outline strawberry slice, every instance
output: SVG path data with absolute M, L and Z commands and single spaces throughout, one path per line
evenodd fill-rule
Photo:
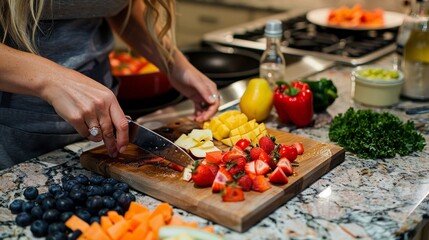
M 258 147 L 254 147 L 252 148 L 251 148 L 250 152 L 250 156 L 252 160 L 254 160 L 258 159 L 261 153 L 265 151 L 262 148 Z
M 271 171 L 271 169 L 269 165 L 265 162 L 262 160 L 259 159 L 255 161 L 255 171 L 257 175 L 264 175 Z
M 213 182 L 212 187 L 212 192 L 219 192 L 223 190 L 226 186 L 227 182 L 232 181 L 233 178 L 225 168 L 221 167 L 218 171 Z
M 296 142 L 293 144 L 297 150 L 297 154 L 299 155 L 303 154 L 304 150 L 303 144 L 300 142 Z
M 263 175 L 256 175 L 253 179 L 252 190 L 259 192 L 263 192 L 271 188 L 271 186 L 270 184 Z
M 239 187 L 238 186 L 230 185 L 225 188 L 222 195 L 222 200 L 225 202 L 235 202 L 244 201 L 244 199 L 245 199 L 243 190 Z
M 244 157 L 240 157 L 235 159 L 234 159 L 227 163 L 226 166 L 226 167 L 231 175 L 233 176 L 236 174 L 245 170 L 245 166 L 247 162 L 245 158 Z
M 277 166 L 281 168 L 286 175 L 289 176 L 293 174 L 293 168 L 290 161 L 287 158 L 283 157 L 278 161 Z
M 260 154 L 258 159 L 263 161 L 269 165 L 271 169 L 275 169 L 277 166 L 275 162 L 274 161 L 273 157 L 272 157 L 265 152 L 263 152 L 265 151 L 261 152 L 261 154 Z
M 255 161 L 249 161 L 251 162 L 247 162 L 245 166 L 245 171 L 247 174 L 251 174 L 256 175 Z
M 201 161 L 196 161 L 192 173 L 192 179 L 195 185 L 199 187 L 208 187 L 212 185 L 218 170 L 218 167 L 214 165 L 210 164 L 202 164 Z
M 277 167 L 270 175 L 269 177 L 269 181 L 273 183 L 280 184 L 284 184 L 288 183 L 288 179 L 286 175 L 283 171 L 281 167 Z
M 238 181 L 236 181 L 239 186 L 241 186 L 242 190 L 245 191 L 250 191 L 252 188 L 253 181 L 252 180 L 248 174 L 245 174 L 236 180 Z
M 206 162 L 218 165 L 220 164 L 223 158 L 223 154 L 222 151 L 211 151 L 206 153 Z
M 236 146 L 240 148 L 241 150 L 245 150 L 251 143 L 250 140 L 246 139 L 240 139 L 240 141 L 239 139 L 235 145 Z
M 228 162 L 234 159 L 241 157 L 246 157 L 246 153 L 237 146 L 233 146 L 229 151 L 224 154 L 223 159 L 224 162 Z

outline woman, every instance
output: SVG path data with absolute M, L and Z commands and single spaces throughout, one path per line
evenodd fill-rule
M 0 35 L 2 40 L 0 50 L 0 169 L 7 167 L 84 138 L 94 141 L 103 141 L 111 157 L 115 157 L 126 149 L 128 142 L 128 125 L 127 120 L 114 94 L 114 90 L 117 86 L 110 73 L 108 58 L 108 53 L 114 48 L 112 30 L 116 32 L 135 52 L 145 57 L 170 76 L 171 85 L 195 103 L 194 120 L 205 121 L 215 114 L 219 105 L 218 92 L 214 83 L 192 66 L 175 46 L 174 30 L 174 0 L 38 0 L 2 0 L 0 4 Z

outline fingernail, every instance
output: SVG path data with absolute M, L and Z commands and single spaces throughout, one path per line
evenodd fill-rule
M 119 150 L 120 153 L 126 152 L 125 151 L 127 148 L 127 146 L 122 146 Z
M 210 103 L 214 103 L 217 97 L 217 95 L 215 94 L 211 95 L 210 94 L 209 99 Z

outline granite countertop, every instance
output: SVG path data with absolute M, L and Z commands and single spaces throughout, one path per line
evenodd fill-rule
M 422 152 L 417 152 L 405 157 L 397 157 L 390 159 L 361 159 L 347 151 L 345 161 L 315 182 L 306 189 L 244 233 L 235 232 L 177 208 L 174 209 L 175 214 L 181 215 L 185 220 L 197 222 L 201 226 L 213 225 L 216 233 L 224 235 L 227 240 L 261 239 L 411 239 L 427 220 L 429 209 L 429 148 L 427 145 Z M 17 198 L 22 198 L 23 189 L 28 186 L 37 186 L 41 192 L 47 191 L 47 183 L 59 182 L 64 174 L 92 174 L 80 166 L 79 157 L 82 152 L 97 145 L 89 142 L 79 142 L 7 169 L 0 171 L 0 239 L 31 239 L 32 235 L 28 226 L 25 230 L 14 223 L 14 216 L 7 208 L 10 202 Z M 359 105 L 352 100 L 350 74 L 353 67 L 340 65 L 312 76 L 312 80 L 322 77 L 331 78 L 339 89 L 339 97 L 326 113 L 317 115 L 314 126 L 307 128 L 296 128 L 278 123 L 274 115 L 266 122 L 267 126 L 329 143 L 328 132 L 329 124 L 335 114 L 343 112 L 352 106 L 358 109 L 367 107 Z M 405 115 L 404 109 L 429 103 L 402 100 L 395 107 L 373 110 L 390 112 L 405 120 L 411 119 L 429 143 L 429 114 Z M 152 209 L 161 202 L 145 194 L 133 191 L 138 201 Z M 381 65 L 395 64 L 394 58 L 390 56 L 377 62 Z

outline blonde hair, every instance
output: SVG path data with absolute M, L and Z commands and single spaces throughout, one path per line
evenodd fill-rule
M 0 0 L 0 25 L 2 32 L 1 40 L 4 44 L 8 37 L 14 42 L 18 48 L 38 55 L 37 47 L 35 41 L 35 36 L 44 6 L 48 0 Z M 146 6 L 144 13 L 144 21 L 148 27 L 149 37 L 161 57 L 164 66 L 167 72 L 174 61 L 174 54 L 176 50 L 176 44 L 174 27 L 175 25 L 175 0 L 140 0 L 145 2 Z M 132 4 L 130 0 L 127 17 L 128 18 Z M 128 21 L 125 21 L 124 28 Z M 152 28 L 149 26 L 156 26 Z

